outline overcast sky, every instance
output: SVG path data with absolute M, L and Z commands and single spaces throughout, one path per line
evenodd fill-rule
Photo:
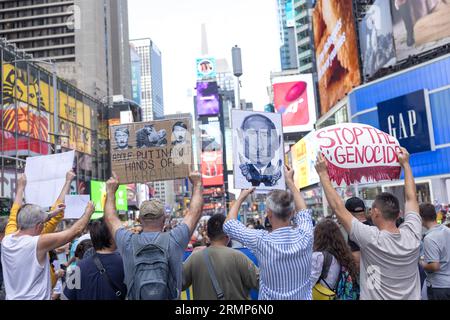
M 242 57 L 244 74 L 241 78 L 242 86 L 241 98 L 254 103 L 255 110 L 263 110 L 264 105 L 268 103 L 267 88 L 270 83 L 270 71 L 280 71 L 279 36 L 276 0 L 128 0 L 129 8 L 129 23 L 130 39 L 143 38 L 151 38 L 162 53 L 163 82 L 165 114 L 188 111 L 193 113 L 193 100 L 189 93 L 193 93 L 196 80 L 195 59 L 201 56 L 201 24 L 206 23 L 208 37 L 209 55 L 218 58 L 226 58 L 231 68 L 231 48 L 235 45 L 242 47 Z

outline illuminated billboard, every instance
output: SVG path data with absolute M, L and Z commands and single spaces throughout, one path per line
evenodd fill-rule
M 312 130 L 316 119 L 316 109 L 314 91 L 314 86 L 312 74 L 303 74 L 299 75 L 276 78 L 273 81 L 274 105 L 276 112 L 282 114 L 283 129 L 284 133 L 305 132 Z
M 199 81 L 204 80 L 212 80 L 216 78 L 216 59 L 214 58 L 198 58 L 196 61 L 197 80 Z
M 222 186 L 224 183 L 223 160 L 223 155 L 222 151 L 212 151 L 208 152 L 203 152 L 201 155 L 201 167 L 203 184 L 205 187 L 218 186 Z
M 391 66 L 396 63 L 394 43 L 391 16 L 391 11 L 389 1 L 385 0 L 377 0 L 370 6 L 361 22 L 359 24 L 359 34 L 362 60 L 363 64 L 363 72 L 366 77 L 372 77 L 379 69 Z
M 450 1 L 432 0 L 417 0 L 413 1 L 397 0 L 391 1 L 391 7 L 397 60 L 400 61 L 421 53 L 450 43 Z
M 313 20 L 314 38 L 318 76 L 318 85 L 321 104 L 320 112 L 322 116 L 329 111 L 332 107 L 355 87 L 361 83 L 361 78 L 359 62 L 359 55 L 357 45 L 357 39 L 352 4 L 352 0 L 318 0 L 315 8 L 313 12 Z
M 219 114 L 220 106 L 218 87 L 217 82 L 206 82 L 202 81 L 197 83 L 197 87 L 196 108 L 198 116 L 215 116 Z
M 213 122 L 206 124 L 201 124 L 199 125 L 201 141 L 201 152 L 216 151 L 222 151 L 222 133 L 220 129 L 220 123 L 217 121 Z

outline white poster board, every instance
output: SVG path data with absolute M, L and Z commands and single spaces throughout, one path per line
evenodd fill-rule
M 234 161 L 234 188 L 239 189 L 247 189 L 255 187 L 258 192 L 276 190 L 285 190 L 286 188 L 284 173 L 284 143 L 282 125 L 282 119 L 280 114 L 236 110 L 232 110 L 233 153 Z
M 27 203 L 32 203 L 44 207 L 49 207 L 53 205 L 60 193 L 65 182 L 66 173 L 72 169 L 75 155 L 75 151 L 68 152 L 45 156 L 28 157 L 26 161 L 25 172 L 27 179 L 27 183 L 25 191 L 25 196 Z
M 90 195 L 66 195 L 65 198 L 65 203 L 66 207 L 65 210 L 64 219 L 80 219 L 81 217 L 84 213 L 89 201 L 90 201 Z
M 328 171 L 331 181 L 338 186 L 349 185 L 359 183 L 366 183 L 382 181 L 399 180 L 401 172 L 401 167 L 398 161 L 397 152 L 400 148 L 398 140 L 392 136 L 380 130 L 369 125 L 356 123 L 343 123 L 318 130 L 314 134 L 315 144 L 325 157 L 328 165 Z

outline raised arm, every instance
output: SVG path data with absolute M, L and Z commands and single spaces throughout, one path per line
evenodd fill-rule
M 202 178 L 199 172 L 195 171 L 189 175 L 189 179 L 193 187 L 192 198 L 190 204 L 189 210 L 184 218 L 183 222 L 188 226 L 191 237 L 195 229 L 202 214 L 203 206 L 203 191 Z
M 238 198 L 235 202 L 231 208 L 229 212 L 226 220 L 225 223 L 230 220 L 237 220 L 239 211 L 243 203 L 247 198 L 250 195 L 255 191 L 255 188 L 254 188 L 246 190 L 242 190 Z
M 408 152 L 405 148 L 400 148 L 401 150 L 397 154 L 400 164 L 403 167 L 405 179 L 405 201 L 406 199 L 405 208 L 405 214 L 412 212 L 419 213 L 419 206 L 417 198 L 416 186 L 414 180 L 411 167 L 409 162 L 410 156 Z
M 17 231 L 18 227 L 17 226 L 17 215 L 23 203 L 24 193 L 27 181 L 26 176 L 25 174 L 21 174 L 19 178 L 18 179 L 15 198 L 9 217 L 7 225 L 5 229 L 5 235 L 8 235 L 13 233 Z
M 318 174 L 327 199 L 328 203 L 340 222 L 344 227 L 346 231 L 350 234 L 351 230 L 352 223 L 353 217 L 351 213 L 346 209 L 342 199 L 340 197 L 332 185 L 327 169 L 327 163 L 325 159 L 321 153 L 319 153 L 315 167 Z
M 76 238 L 80 234 L 81 234 L 86 227 L 93 213 L 95 208 L 93 203 L 94 202 L 90 201 L 87 206 L 84 214 L 73 226 L 68 229 L 61 232 L 41 235 L 38 242 L 37 253 L 39 261 L 42 265 L 45 260 L 48 252 L 62 246 Z
M 307 209 L 307 207 L 302 195 L 301 194 L 299 190 L 296 186 L 294 180 L 294 170 L 289 167 L 286 165 L 285 169 L 285 173 L 286 185 L 293 195 L 296 209 L 297 212 Z
M 65 183 L 62 189 L 60 194 L 51 209 L 51 219 L 45 224 L 42 233 L 43 234 L 56 232 L 55 231 L 58 225 L 64 218 L 65 201 L 65 197 L 70 191 L 70 187 L 72 182 L 76 176 L 73 170 L 70 170 L 66 175 Z
M 119 180 L 116 174 L 113 171 L 112 176 L 106 183 L 106 199 L 104 211 L 104 219 L 114 239 L 117 232 L 121 227 L 122 229 L 122 224 L 120 220 L 117 215 L 116 208 L 116 200 L 115 195 L 118 189 L 119 185 Z

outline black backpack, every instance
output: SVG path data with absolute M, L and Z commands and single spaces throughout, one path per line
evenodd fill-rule
M 172 300 L 178 298 L 178 290 L 174 278 L 170 269 L 169 260 L 169 251 L 170 233 L 161 233 L 152 241 L 143 242 L 144 238 L 139 235 L 133 235 L 131 239 L 133 251 L 134 263 L 133 275 L 129 283 L 127 283 L 128 293 L 127 299 L 132 300 Z

